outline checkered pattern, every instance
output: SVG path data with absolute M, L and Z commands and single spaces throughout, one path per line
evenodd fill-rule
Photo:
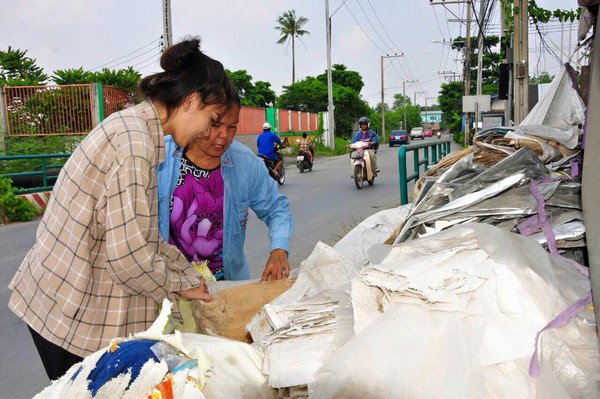
M 164 136 L 156 111 L 149 101 L 110 116 L 92 131 L 74 152 L 62 169 L 37 232 L 36 243 L 25 258 L 9 286 L 13 291 L 9 304 L 10 309 L 46 339 L 79 356 L 85 356 L 103 347 L 114 337 L 122 337 L 147 329 L 156 316 L 158 304 L 166 297 L 173 299 L 174 293 L 198 285 L 197 274 L 179 251 L 159 238 L 156 167 L 164 158 Z

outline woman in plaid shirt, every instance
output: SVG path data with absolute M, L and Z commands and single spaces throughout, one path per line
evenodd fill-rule
M 217 122 L 225 109 L 232 89 L 222 65 L 201 52 L 198 39 L 189 39 L 170 47 L 161 57 L 162 72 L 143 78 L 139 88 L 147 99 L 140 104 L 112 115 L 90 132 L 65 164 L 54 187 L 51 199 L 38 229 L 36 242 L 23 261 L 9 286 L 13 291 L 9 304 L 10 309 L 28 325 L 50 379 L 58 378 L 83 357 L 107 345 L 113 337 L 124 337 L 147 329 L 156 318 L 158 305 L 167 296 L 174 304 L 177 297 L 210 300 L 205 284 L 180 251 L 160 239 L 158 223 L 157 166 L 165 160 L 165 135 L 171 135 L 178 145 L 184 147 L 195 137 L 208 135 L 212 123 Z

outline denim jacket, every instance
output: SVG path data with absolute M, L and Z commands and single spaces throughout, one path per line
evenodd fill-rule
M 249 208 L 268 226 L 271 245 L 271 249 L 285 249 L 289 254 L 289 245 L 293 227 L 293 219 L 289 209 L 289 201 L 287 197 L 280 194 L 275 181 L 269 176 L 263 162 L 248 147 L 234 140 L 221 158 L 221 171 L 225 186 L 223 232 L 223 254 L 224 276 L 226 280 L 241 280 L 249 278 L 249 267 L 243 251 Z M 171 136 L 165 136 L 165 162 L 158 166 L 159 227 L 162 236 L 168 243 L 169 235 L 170 201 L 180 174 L 180 166 L 183 149 L 177 146 Z

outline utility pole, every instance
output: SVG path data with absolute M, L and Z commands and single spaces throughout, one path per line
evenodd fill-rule
M 471 54 L 471 9 L 472 5 L 470 0 L 467 0 L 466 5 L 467 10 L 466 27 L 466 41 L 465 54 L 464 77 L 464 95 L 469 97 L 470 93 L 470 83 L 471 81 L 470 76 Z M 470 119 L 468 111 L 466 115 L 465 132 L 465 147 L 469 145 L 470 125 Z
M 417 80 L 410 80 L 408 81 L 403 81 L 403 130 L 407 130 L 406 110 L 407 105 L 406 102 L 406 98 L 405 87 L 406 83 L 415 83 L 419 81 Z
M 381 137 L 385 137 L 385 123 L 384 90 L 384 59 L 389 58 L 394 58 L 403 57 L 405 54 L 395 54 L 391 55 L 381 56 L 381 63 L 380 61 L 381 69 L 381 107 L 380 105 L 381 111 L 381 131 L 379 135 Z
M 477 74 L 476 95 L 479 96 L 482 94 L 482 88 L 483 50 L 484 35 L 485 23 L 485 11 L 487 0 L 480 0 L 479 30 L 478 39 L 478 51 Z M 479 129 L 480 113 L 478 102 L 476 104 L 475 135 Z
M 514 99 L 515 103 L 514 120 L 516 125 L 520 124 L 528 112 L 528 89 L 529 85 L 528 66 L 528 0 L 515 0 L 514 5 L 514 46 L 513 71 L 515 80 L 514 87 Z
M 436 99 L 436 97 L 426 97 L 425 100 L 425 123 L 429 123 L 428 120 L 428 105 L 427 103 L 428 99 Z
M 413 100 L 413 105 L 415 106 L 417 105 L 416 100 L 417 94 L 427 94 L 427 92 L 425 91 L 415 91 L 413 97 L 414 97 Z
M 172 45 L 172 32 L 171 13 L 170 0 L 163 0 L 163 31 L 164 29 L 163 38 L 163 51 Z
M 331 17 L 329 13 L 329 0 L 325 0 L 326 24 L 327 57 L 327 74 L 328 96 L 328 105 L 327 109 L 328 113 L 328 133 L 326 139 L 326 145 L 334 150 L 335 147 L 335 139 L 334 141 L 335 133 L 334 109 L 333 98 L 332 82 L 331 57 Z

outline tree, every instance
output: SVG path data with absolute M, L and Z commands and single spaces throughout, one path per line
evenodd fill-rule
M 277 43 L 282 44 L 287 42 L 291 42 L 292 52 L 292 84 L 295 83 L 295 39 L 297 38 L 301 39 L 301 37 L 311 33 L 302 27 L 308 22 L 308 19 L 304 17 L 300 17 L 296 18 L 295 10 L 288 10 L 278 17 L 277 22 L 280 25 L 274 28 L 280 32 L 281 36 Z
M 483 45 L 482 72 L 482 94 L 494 94 L 498 92 L 499 66 L 502 56 L 500 52 L 494 52 L 493 49 L 497 47 L 500 42 L 499 36 L 490 35 L 484 37 Z M 477 82 L 477 45 L 471 47 L 471 64 L 469 70 L 471 86 L 471 93 L 475 93 Z M 466 49 L 466 38 L 460 36 L 453 39 L 451 47 L 456 50 L 460 50 L 464 53 Z M 476 44 L 478 40 L 477 37 L 472 37 L 470 42 Z
M 336 72 L 333 82 L 333 94 L 336 111 L 335 115 L 336 133 L 342 137 L 349 137 L 352 133 L 352 127 L 354 123 L 360 116 L 371 115 L 372 111 L 368 105 L 361 97 L 357 88 L 361 89 L 364 85 L 362 78 L 358 72 L 350 71 L 343 64 L 336 64 L 335 68 Z M 312 112 L 326 112 L 328 102 L 327 93 L 326 73 L 314 77 L 309 76 L 304 79 L 289 86 L 284 86 L 284 91 L 278 99 L 278 106 L 283 109 L 288 109 Z
M 396 110 L 401 109 L 406 105 L 410 105 L 411 103 L 410 97 L 399 93 L 395 93 L 397 94 L 394 94 L 394 102 L 392 106 L 392 109 Z
M 88 71 L 84 71 L 82 67 L 75 69 L 71 69 L 55 70 L 52 79 L 57 85 L 81 84 L 86 83 L 92 83 L 93 78 L 92 74 Z
M 255 83 L 252 82 L 253 78 L 246 70 L 231 71 L 227 70 L 227 74 L 238 90 L 242 106 L 249 106 L 265 108 L 273 106 L 275 102 L 276 96 L 275 92 L 271 88 L 270 82 L 258 81 Z
M 0 51 L 0 86 L 8 85 L 15 86 L 44 85 L 48 77 L 44 72 L 42 68 L 36 65 L 36 60 L 26 56 L 27 50 L 23 51 L 17 49 L 13 50 L 10 45 L 6 51 Z
M 454 141 L 459 143 L 463 141 L 462 130 L 462 106 L 463 82 L 459 81 L 443 83 L 441 86 L 440 94 L 438 98 L 439 109 L 443 112 L 443 118 L 442 123 L 445 127 L 450 129 L 453 134 Z
M 347 87 L 358 93 L 360 93 L 364 85 L 361 75 L 355 71 L 349 71 L 345 65 L 341 64 L 334 64 L 332 67 L 332 83 Z M 317 79 L 327 84 L 327 75 L 325 71 L 323 74 L 317 76 Z
M 551 83 L 555 76 L 551 76 L 548 72 L 542 72 L 539 76 L 531 78 L 530 79 L 530 85 L 534 85 L 547 83 Z
M 98 72 L 84 71 L 81 67 L 76 69 L 55 70 L 52 79 L 58 85 L 95 83 L 97 83 L 125 90 L 130 93 L 134 93 L 140 80 L 141 74 L 130 67 L 125 69 L 113 70 L 105 68 Z

